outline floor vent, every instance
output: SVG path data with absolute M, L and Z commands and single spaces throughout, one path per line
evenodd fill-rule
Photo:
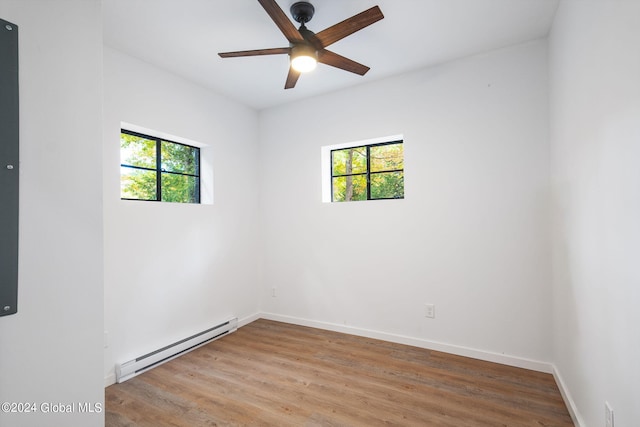
M 129 379 L 160 364 L 164 363 L 194 349 L 237 330 L 237 318 L 233 318 L 225 322 L 201 332 L 154 351 L 146 354 L 124 363 L 116 365 L 116 381 L 120 383 Z

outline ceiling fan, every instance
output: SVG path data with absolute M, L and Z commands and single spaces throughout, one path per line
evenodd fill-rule
M 262 49 L 219 53 L 222 58 L 284 54 L 290 55 L 291 62 L 284 89 L 294 88 L 301 73 L 313 70 L 318 62 L 345 70 L 363 76 L 370 68 L 326 49 L 330 45 L 384 18 L 379 6 L 375 6 L 317 33 L 312 32 L 304 25 L 311 20 L 315 11 L 313 5 L 306 1 L 298 1 L 291 5 L 290 11 L 295 21 L 301 24 L 298 30 L 274 0 L 257 0 L 259 2 L 290 43 L 288 47 Z

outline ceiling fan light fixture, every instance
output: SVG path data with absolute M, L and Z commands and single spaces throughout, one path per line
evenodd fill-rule
M 291 65 L 293 69 L 297 71 L 302 73 L 309 72 L 315 69 L 317 65 L 317 51 L 313 47 L 306 45 L 293 46 L 291 52 Z

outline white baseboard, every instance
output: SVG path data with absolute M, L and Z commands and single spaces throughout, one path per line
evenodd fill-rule
M 261 313 L 258 312 L 238 320 L 238 328 L 242 327 L 248 324 L 261 318 Z
M 536 371 L 546 373 L 553 373 L 553 365 L 547 362 L 543 362 L 525 358 L 496 353 L 455 345 L 416 338 L 395 334 L 336 324 L 270 313 L 261 313 L 260 317 L 265 319 L 345 333 L 369 338 L 376 339 L 428 349 L 472 358 Z
M 562 397 L 566 405 L 570 415 L 576 427 L 585 427 L 586 425 L 579 412 L 559 371 L 555 365 L 552 365 L 553 369 L 553 375 L 560 391 Z
M 109 373 L 104 379 L 105 388 L 116 383 L 116 377 L 115 373 Z

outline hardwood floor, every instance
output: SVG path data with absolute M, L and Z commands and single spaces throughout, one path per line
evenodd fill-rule
M 548 374 L 387 342 L 265 320 L 258 320 L 219 340 L 213 342 L 123 383 L 106 388 L 106 427 L 131 426 L 365 426 L 393 425 L 400 426 L 574 426 L 552 376 Z

